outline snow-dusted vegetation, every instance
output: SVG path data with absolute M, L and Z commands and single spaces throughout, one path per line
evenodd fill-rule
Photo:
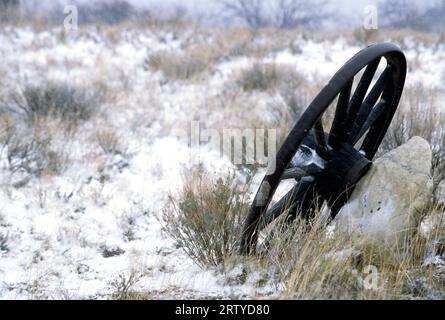
M 243 27 L 220 28 L 201 26 L 179 18 L 166 21 L 146 19 L 109 24 L 85 24 L 70 33 L 59 24 L 43 25 L 35 23 L 0 24 L 0 298 L 67 299 L 238 298 L 443 298 L 445 294 L 443 204 L 444 154 L 445 35 L 402 31 L 365 32 L 361 30 L 337 33 L 267 28 L 254 30 Z M 395 148 L 417 134 L 429 141 L 434 151 L 435 194 L 403 263 L 393 266 L 377 253 L 368 252 L 352 239 L 336 239 L 315 227 L 308 233 L 299 225 L 275 244 L 268 257 L 242 258 L 236 255 L 239 232 L 252 192 L 256 191 L 263 168 L 235 165 L 209 142 L 200 147 L 200 165 L 191 161 L 190 134 L 193 121 L 198 121 L 202 127 L 221 131 L 226 128 L 278 128 L 281 139 L 307 104 L 337 70 L 353 55 L 369 43 L 383 40 L 394 42 L 403 48 L 409 62 L 407 85 L 398 115 L 381 149 L 380 154 Z M 385 280 L 382 289 L 371 291 L 363 290 L 363 266 L 376 265 Z

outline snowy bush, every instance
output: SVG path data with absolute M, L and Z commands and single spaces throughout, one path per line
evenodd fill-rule
M 9 170 L 14 173 L 24 173 L 28 176 L 40 176 L 44 174 L 61 174 L 67 167 L 69 162 L 66 150 L 66 140 L 76 131 L 79 124 L 88 120 L 98 108 L 103 98 L 103 92 L 93 86 L 88 92 L 82 87 L 72 86 L 66 83 L 61 84 L 44 80 L 40 85 L 26 85 L 20 90 L 13 94 L 11 99 L 2 98 L 0 107 L 2 114 L 2 130 L 0 134 L 0 141 L 2 145 L 0 156 L 5 158 Z M 61 139 L 65 141 L 65 145 L 60 143 Z
M 171 80 L 187 80 L 210 69 L 213 63 L 213 57 L 210 51 L 194 50 L 188 53 L 179 54 L 166 52 L 156 52 L 149 56 L 146 61 L 146 67 L 154 71 L 162 71 L 165 77 Z
M 58 174 L 64 171 L 67 167 L 69 161 L 64 146 L 54 142 L 55 135 L 59 127 L 51 121 L 41 121 L 28 128 L 20 125 L 20 121 L 14 119 L 10 113 L 4 113 L 0 120 L 0 158 L 6 159 L 7 169 L 14 173 L 24 173 L 28 176 L 39 176 L 45 173 L 52 174 Z
M 36 132 L 34 135 L 27 135 L 15 134 L 8 142 L 6 146 L 6 157 L 10 172 L 24 172 L 29 175 L 39 176 L 45 173 L 50 174 L 60 174 L 67 168 L 68 162 L 68 157 L 62 149 L 54 147 L 51 136 L 46 135 L 38 136 Z
M 251 67 L 247 69 L 243 70 L 238 80 L 238 84 L 242 87 L 244 91 L 250 91 L 257 90 L 264 91 L 271 88 L 275 86 L 278 79 L 278 74 L 276 66 L 272 64 L 267 64 L 263 65 L 256 63 Z
M 259 64 L 261 63 L 256 63 L 249 67 L 243 70 L 242 71 L 237 81 L 238 85 L 243 88 L 244 91 L 265 91 L 271 89 L 275 89 L 281 86 L 291 87 L 294 91 L 297 89 L 302 80 L 302 79 L 290 66 L 288 67 L 281 65 L 277 65 L 273 63 Z M 288 90 L 285 90 L 286 98 L 291 99 L 291 97 Z
M 54 118 L 62 120 L 71 127 L 75 127 L 82 121 L 88 120 L 99 105 L 102 97 L 100 92 L 94 92 L 94 90 L 87 92 L 84 88 L 72 86 L 66 83 L 61 84 L 50 82 L 44 82 L 43 84 L 35 85 L 27 85 L 17 94 L 13 96 L 12 102 L 8 109 L 16 113 L 22 114 L 28 123 L 33 124 L 44 118 Z

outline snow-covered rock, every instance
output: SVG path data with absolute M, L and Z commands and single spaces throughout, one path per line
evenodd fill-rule
M 376 160 L 369 172 L 359 183 L 352 195 L 349 203 L 341 210 L 336 219 L 336 228 L 338 232 L 345 232 L 363 240 L 365 244 L 378 247 L 380 251 L 391 255 L 397 261 L 399 257 L 398 253 L 403 251 L 406 244 L 406 240 L 418 226 L 420 222 L 420 209 L 425 206 L 432 194 L 432 179 L 430 174 L 432 154 L 429 144 L 422 138 L 414 137 L 404 145 L 397 148 Z

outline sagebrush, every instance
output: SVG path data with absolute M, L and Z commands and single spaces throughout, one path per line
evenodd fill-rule
M 227 257 L 236 252 L 242 225 L 248 208 L 246 189 L 238 190 L 235 184 L 236 180 L 233 173 L 223 178 L 212 181 L 203 172 L 199 171 L 192 174 L 177 198 L 170 197 L 170 206 L 163 211 L 164 231 L 175 240 L 197 264 L 203 267 L 220 265 Z
M 48 81 L 42 83 L 37 85 L 33 84 L 26 85 L 17 93 L 13 95 L 12 100 L 9 104 L 5 103 L 7 109 L 15 113 L 22 115 L 28 123 L 33 124 L 44 118 L 53 118 L 62 120 L 68 127 L 75 127 L 83 121 L 88 121 L 95 111 L 96 111 L 104 97 L 104 93 L 92 89 L 88 90 L 82 87 L 71 85 L 67 83 L 60 83 Z

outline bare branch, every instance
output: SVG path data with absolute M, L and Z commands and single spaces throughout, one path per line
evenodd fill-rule
M 222 0 L 221 5 L 222 11 L 231 18 L 240 20 L 250 27 L 255 29 L 263 27 L 294 28 L 299 26 L 310 27 L 320 23 L 329 17 L 329 13 L 327 7 L 329 0 L 279 0 L 273 3 L 257 0 Z

